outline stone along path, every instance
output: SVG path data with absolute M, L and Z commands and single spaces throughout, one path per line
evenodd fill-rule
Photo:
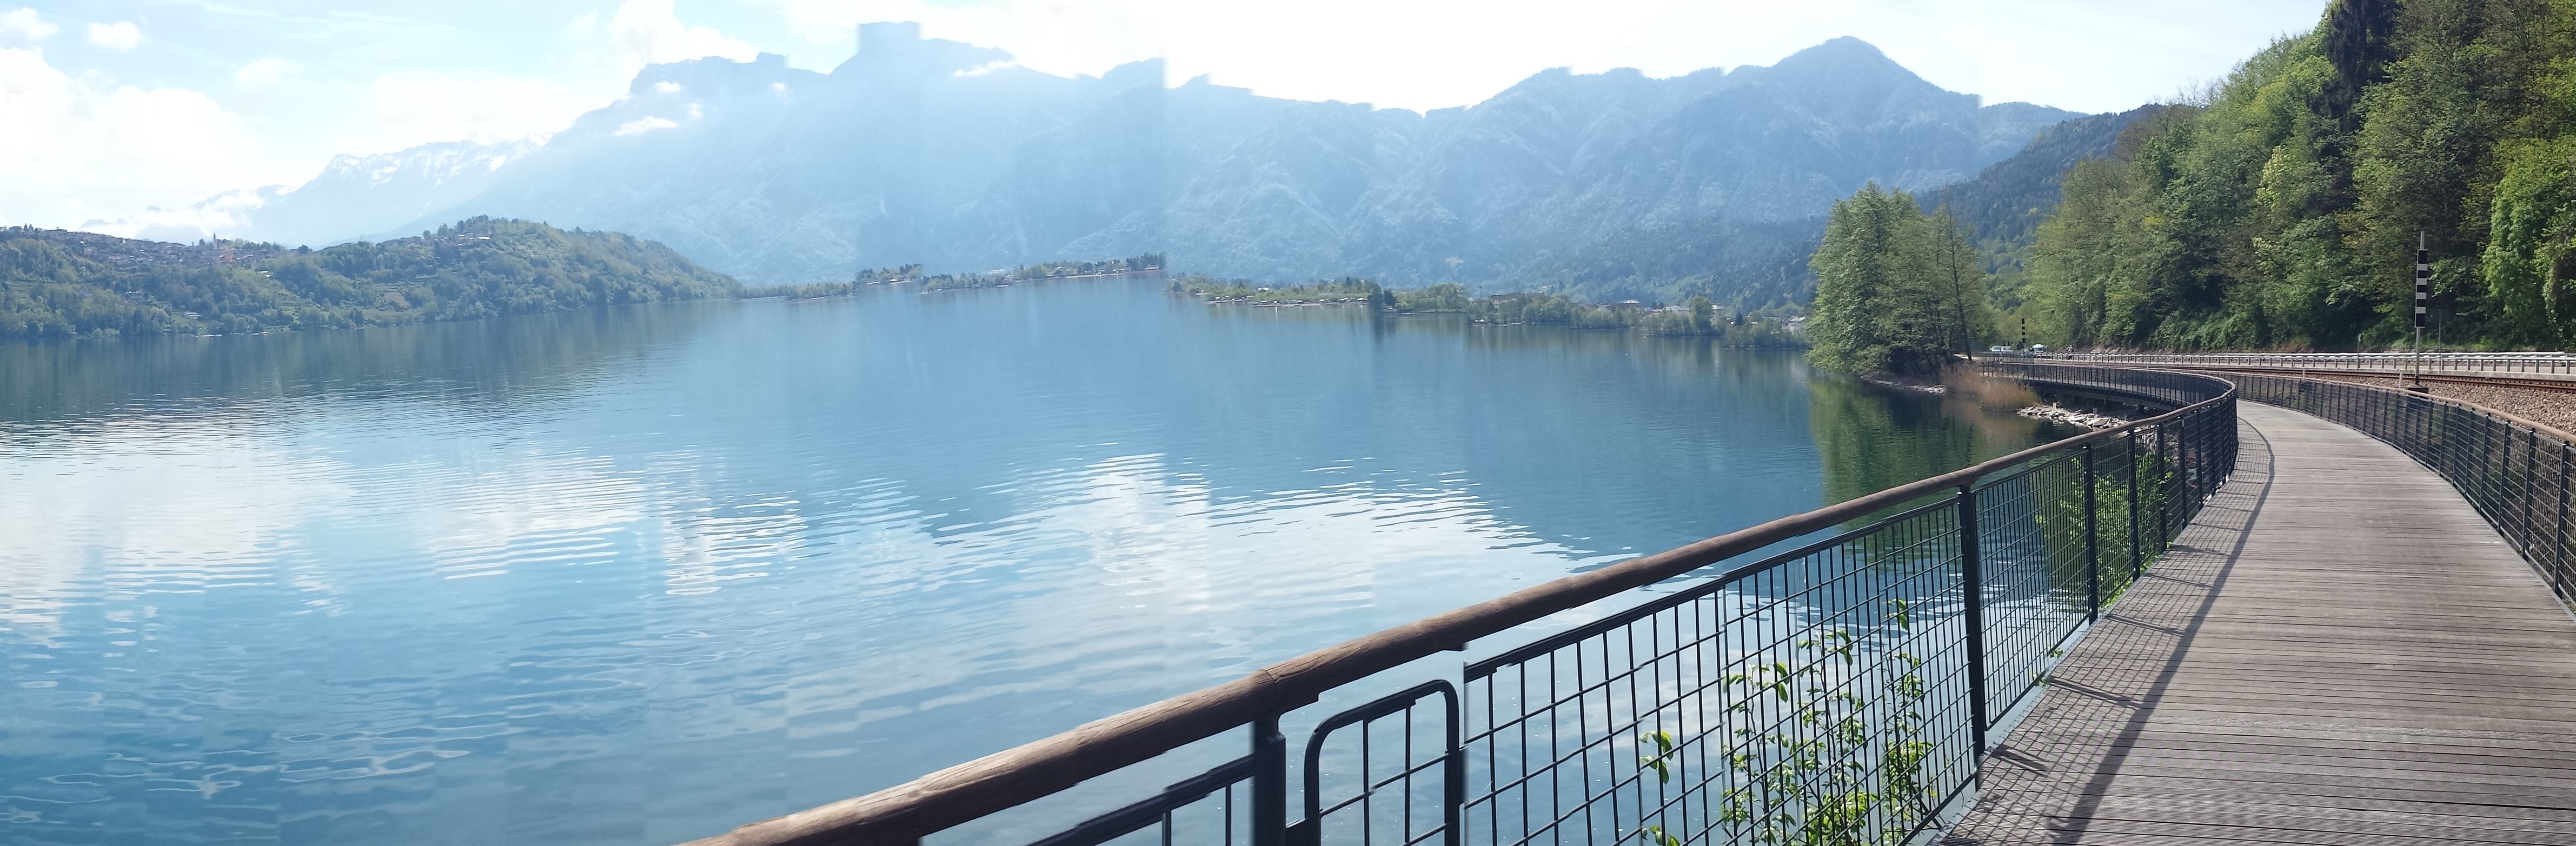
M 2279 407 L 2240 403 L 2244 450 L 2236 474 L 2160 562 L 2063 661 L 2040 702 L 1989 758 L 1980 802 L 1944 841 L 1951 844 L 2420 844 L 2439 843 L 2576 844 L 2576 622 L 2528 567 L 2447 483 L 2395 449 L 2341 426 Z

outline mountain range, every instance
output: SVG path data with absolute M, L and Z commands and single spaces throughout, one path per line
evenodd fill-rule
M 1547 286 L 1604 297 L 1701 293 L 1744 307 L 1796 299 L 1823 212 L 1867 182 L 1921 192 L 1961 183 L 2023 151 L 2041 132 L 2080 114 L 2024 103 L 1987 104 L 1926 82 L 1862 41 L 1841 37 L 1772 64 L 1654 78 L 1626 68 L 1592 75 L 1545 70 L 1476 105 L 1423 112 L 1265 97 L 1198 78 L 1170 85 L 1158 60 L 1067 78 L 1017 66 L 1003 51 L 921 36 L 916 24 L 863 24 L 859 53 L 827 74 L 792 68 L 772 53 L 744 63 L 716 57 L 647 67 L 623 97 L 548 138 L 490 146 L 439 144 L 372 158 L 343 157 L 308 185 L 233 199 L 241 225 L 223 236 L 311 244 L 413 235 L 459 218 L 488 215 L 623 232 L 665 243 L 700 263 L 752 282 L 787 283 L 849 278 L 856 269 L 919 263 L 936 270 L 977 270 L 1049 259 L 1168 253 L 1174 269 L 1270 281 L 1360 275 L 1400 286 L 1455 281 L 1485 290 Z

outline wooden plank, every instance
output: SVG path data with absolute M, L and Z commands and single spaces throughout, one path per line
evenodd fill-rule
M 2283 409 L 2243 402 L 2241 466 L 2168 554 L 2060 663 L 2040 701 L 1989 758 L 1980 801 L 1944 840 L 1952 844 L 2500 843 L 2576 845 L 2576 621 L 2495 531 L 2445 482 L 2394 449 L 2340 426 Z

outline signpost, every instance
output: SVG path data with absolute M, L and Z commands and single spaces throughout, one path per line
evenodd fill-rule
M 2428 321 L 2430 261 L 2425 234 L 2419 230 L 2419 247 L 2416 253 L 2414 307 L 2413 321 L 2415 354 L 2414 359 L 2415 383 L 2412 390 L 2425 391 L 2421 378 L 2423 366 L 2422 332 Z

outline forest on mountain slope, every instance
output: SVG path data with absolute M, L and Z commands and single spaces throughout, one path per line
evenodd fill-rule
M 1835 205 L 1810 265 L 1818 277 L 1808 338 L 1818 365 L 1853 372 L 1925 375 L 1986 342 L 2030 340 L 2079 349 L 2366 349 L 2398 346 L 2414 333 L 2414 267 L 2419 241 L 2432 258 L 2427 342 L 2470 349 L 2563 349 L 2576 331 L 2576 0 L 2334 0 L 2313 32 L 2280 40 L 2186 102 L 2069 122 L 2053 132 L 2074 139 L 2117 132 L 2108 152 L 2051 168 L 2044 135 L 2011 164 L 2027 176 L 2063 170 L 2054 197 L 2029 191 L 2032 180 L 1998 172 L 1921 198 L 1871 185 Z M 1973 239 L 1985 275 L 1983 297 L 1963 297 L 1957 245 Z
M 2260 348 L 2348 349 L 2393 346 L 2412 333 L 2413 263 L 2420 233 L 2433 258 L 2429 342 L 2476 348 L 2562 348 L 2576 327 L 2576 55 L 2576 0 L 2334 0 L 2313 32 L 2279 41 L 2191 102 L 2173 105 L 2128 127 L 2112 155 L 2078 164 L 2063 180 L 2063 199 L 2028 248 L 2028 274 L 2018 302 L 1998 303 L 2029 322 L 2034 338 L 2081 348 L 2237 349 Z
M 314 250 L 236 241 L 212 241 L 189 245 L 22 227 L 0 229 L 0 338 L 112 337 L 126 335 L 249 333 L 278 329 L 322 329 L 476 318 L 604 305 L 731 296 L 741 288 L 732 278 L 704 269 L 661 244 L 616 233 L 561 230 L 541 223 L 475 218 L 412 237 Z

